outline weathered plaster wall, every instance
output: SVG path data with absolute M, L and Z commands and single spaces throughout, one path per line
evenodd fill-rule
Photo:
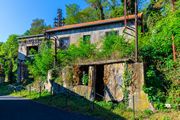
M 36 37 L 34 38 L 30 38 L 22 40 L 19 41 L 18 54 L 18 59 L 21 60 L 25 60 L 27 56 L 27 47 L 32 46 L 39 46 L 44 38 L 42 37 L 38 38 L 40 37 Z
M 152 109 L 151 106 L 150 101 L 149 103 L 147 94 L 145 94 L 143 90 L 144 80 L 144 67 L 143 63 L 134 63 L 129 65 L 129 69 L 132 69 L 133 73 L 132 78 L 132 84 L 134 84 L 130 87 L 129 102 L 129 107 L 133 108 L 133 94 L 134 96 L 134 102 L 135 110 L 144 110 L 150 108 L 148 109 Z
M 131 71 L 131 78 L 130 86 L 126 89 L 130 91 L 129 96 L 128 100 L 130 109 L 131 108 L 133 108 L 133 94 L 134 96 L 135 110 L 140 110 L 151 109 L 151 106 L 146 95 L 143 90 L 144 80 L 144 67 L 143 63 L 115 63 L 113 64 L 107 64 L 103 66 L 104 68 L 104 75 L 103 79 L 104 83 L 104 100 L 107 101 L 115 101 L 120 102 L 125 99 L 124 94 L 124 73 L 126 70 Z M 80 78 L 79 78 L 78 74 L 80 73 L 79 71 L 79 67 L 81 66 L 75 66 L 73 67 L 67 67 L 62 70 L 61 75 L 63 82 L 63 83 L 60 88 L 63 87 L 73 92 L 90 100 L 96 99 L 95 98 L 95 88 L 97 81 L 96 76 L 98 75 L 97 73 L 96 66 L 89 66 L 89 79 L 88 86 L 83 85 L 78 82 Z
M 118 31 L 119 36 L 120 35 L 124 35 L 127 39 L 133 38 L 132 37 L 127 35 L 123 33 L 124 27 L 124 26 L 123 22 L 116 22 L 118 23 L 114 23 L 103 25 L 94 26 L 83 28 L 74 29 L 63 31 L 57 32 L 54 34 L 52 34 L 52 36 L 57 35 L 59 39 L 62 38 L 69 37 L 70 41 L 70 44 L 77 44 L 79 39 L 84 37 L 82 36 L 84 35 L 91 35 L 91 43 L 101 43 L 101 41 L 105 35 L 107 33 L 105 32 L 114 31 Z M 129 26 L 134 27 L 134 26 L 133 22 L 128 22 Z M 127 30 L 127 32 L 133 35 L 135 34 L 132 31 L 128 30 Z M 59 40 L 58 43 L 59 45 Z
M 123 84 L 123 79 L 124 69 L 125 63 L 119 63 L 117 64 L 113 64 L 105 65 L 104 68 L 104 75 L 105 91 L 105 100 L 108 101 L 122 101 L 124 97 L 122 88 Z
M 130 90 L 129 99 L 129 107 L 132 108 L 133 108 L 133 101 L 136 110 L 144 110 L 150 108 L 151 108 L 150 101 L 149 103 L 147 94 L 145 94 L 143 90 L 144 80 L 144 67 L 143 63 L 132 63 L 127 65 L 127 69 L 128 71 L 132 71 L 132 78 L 131 83 L 129 88 L 126 89 Z M 123 86 L 124 79 L 123 75 L 126 69 L 125 66 L 127 64 L 123 63 L 117 63 L 119 64 L 114 64 L 106 65 L 104 66 L 105 70 L 104 69 L 105 77 L 104 75 L 105 91 L 105 99 L 106 101 L 110 101 L 114 100 L 117 101 L 121 101 L 124 99 Z M 134 102 L 133 99 L 133 94 L 134 96 Z

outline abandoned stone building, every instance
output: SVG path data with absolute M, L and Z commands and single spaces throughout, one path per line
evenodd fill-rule
M 129 104 L 132 108 L 132 99 L 135 99 L 137 109 L 146 109 L 150 107 L 150 105 L 148 101 L 147 96 L 142 89 L 144 82 L 144 67 L 143 63 L 135 63 L 130 59 L 120 59 L 118 60 L 110 60 L 88 63 L 78 63 L 74 66 L 70 67 L 67 67 L 61 71 L 61 75 L 63 80 L 62 86 L 78 94 L 87 98 L 88 99 L 92 99 L 92 97 L 98 100 L 102 99 L 108 101 L 116 101 L 121 102 L 124 98 L 124 90 L 123 86 L 124 78 L 123 76 L 126 71 L 131 71 L 132 81 L 133 87 L 128 88 L 132 92 L 129 96 Z M 29 51 L 33 48 L 34 50 L 38 51 L 40 45 L 43 40 L 45 40 L 48 34 L 49 40 L 57 40 L 57 46 L 56 44 L 57 49 L 66 49 L 71 44 L 76 44 L 79 39 L 90 40 L 90 43 L 101 43 L 102 38 L 107 35 L 110 34 L 124 35 L 128 39 L 133 37 L 123 33 L 125 32 L 129 34 L 135 34 L 130 30 L 125 30 L 124 21 L 124 17 L 115 18 L 109 19 L 71 25 L 66 25 L 61 27 L 53 28 L 48 30 L 43 34 L 36 35 L 30 36 L 25 36 L 19 37 L 19 42 L 18 61 L 19 59 L 18 68 L 18 82 L 20 82 L 27 77 L 27 69 L 25 65 L 26 59 L 31 56 Z M 133 28 L 134 26 L 134 20 L 135 16 L 130 14 L 127 18 L 127 25 Z M 85 72 L 88 76 L 89 80 L 87 85 L 82 85 L 80 78 Z M 73 77 L 72 78 L 74 82 L 67 82 L 69 77 L 68 76 L 69 71 L 73 73 Z M 142 24 L 142 14 L 138 14 L 139 23 Z

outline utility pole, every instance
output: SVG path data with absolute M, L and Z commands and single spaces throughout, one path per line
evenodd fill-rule
M 138 62 L 138 2 L 139 1 L 135 0 L 135 62 Z
M 125 27 L 123 31 L 125 33 L 128 35 L 133 36 L 135 39 L 135 54 L 134 59 L 135 57 L 135 62 L 138 62 L 138 0 L 136 0 L 134 1 L 134 5 L 135 9 L 133 10 L 135 10 L 134 17 L 135 15 L 135 20 L 134 24 L 135 28 L 133 27 L 129 27 L 127 24 L 127 0 L 124 0 L 124 25 Z M 127 29 L 133 32 L 134 34 L 135 35 L 129 34 L 131 33 L 126 32 L 126 28 Z
M 172 35 L 172 48 L 173 56 L 173 60 L 176 61 L 176 52 L 174 40 L 174 35 Z M 174 13 L 175 9 L 175 0 L 171 0 L 172 4 L 172 10 Z
M 127 0 L 124 0 L 124 27 L 125 25 L 124 33 L 126 33 L 125 30 L 128 29 L 134 32 L 135 34 L 134 38 L 135 36 L 135 62 L 138 62 L 138 0 L 136 0 L 134 1 L 134 5 L 135 9 L 134 8 L 135 12 L 134 10 L 135 14 L 134 12 L 135 20 L 134 22 L 135 28 L 129 27 L 127 25 L 127 18 L 126 20 L 127 14 Z M 135 83 L 133 82 L 131 86 L 132 90 L 131 89 L 132 93 L 132 97 L 133 111 L 133 119 L 135 120 L 135 95 L 134 97 L 135 89 Z M 128 35 L 130 35 L 129 33 Z

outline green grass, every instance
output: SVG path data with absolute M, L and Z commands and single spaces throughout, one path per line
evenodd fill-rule
M 13 93 L 10 95 L 21 97 L 25 97 L 41 103 L 51 106 L 66 110 L 66 111 L 75 112 L 81 113 L 87 115 L 96 116 L 96 117 L 105 119 L 109 120 L 114 119 L 116 120 L 123 119 L 119 113 L 119 115 L 114 112 L 113 110 L 119 111 L 116 109 L 120 109 L 121 107 L 117 105 L 115 108 L 111 102 L 96 102 L 94 103 L 94 107 L 95 109 L 93 111 L 91 110 L 92 104 L 91 102 L 81 97 L 77 97 L 69 95 L 70 96 L 68 96 L 64 94 L 57 95 L 53 96 L 51 95 L 47 92 L 42 92 L 41 96 L 36 92 L 31 92 L 31 95 L 27 90 L 23 90 L 23 91 Z M 122 109 L 121 111 L 123 111 Z M 130 111 L 129 113 L 131 113 Z

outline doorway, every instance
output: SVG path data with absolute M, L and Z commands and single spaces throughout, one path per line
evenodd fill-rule
M 95 87 L 95 91 L 96 95 L 95 93 L 95 99 L 100 101 L 103 100 L 104 96 L 104 79 L 103 81 L 104 75 L 104 65 L 97 65 L 96 68 L 96 80 Z

